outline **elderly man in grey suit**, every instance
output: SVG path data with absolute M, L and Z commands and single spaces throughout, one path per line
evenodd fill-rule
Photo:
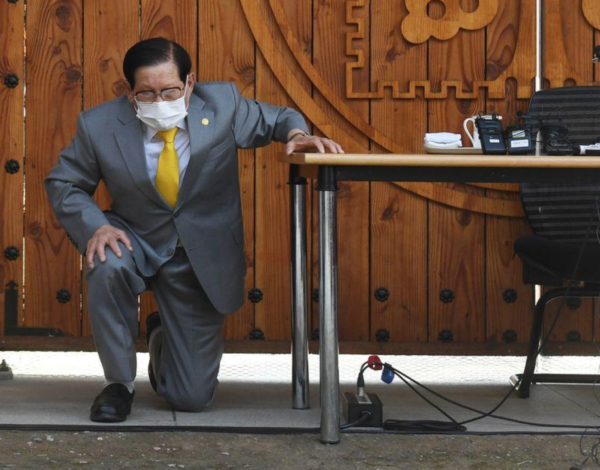
M 160 310 L 147 319 L 147 340 L 150 353 L 149 374 L 153 389 L 176 410 L 200 411 L 212 402 L 218 385 L 217 377 L 223 350 L 222 328 L 225 316 L 240 308 L 244 300 L 245 257 L 243 247 L 244 236 L 238 174 L 237 148 L 263 147 L 274 141 L 285 143 L 287 154 L 296 151 L 344 152 L 338 144 L 326 138 L 311 136 L 302 115 L 290 108 L 276 106 L 242 97 L 234 84 L 227 82 L 196 83 L 188 53 L 178 44 L 159 37 L 136 43 L 125 55 L 123 69 L 130 88 L 127 94 L 79 114 L 76 135 L 45 180 L 45 186 L 56 216 L 79 251 L 85 256 L 88 291 L 88 309 L 93 335 L 105 376 L 104 387 L 92 404 L 90 419 L 99 422 L 124 422 L 131 411 L 136 371 L 135 339 L 138 334 L 138 295 L 147 290 L 153 291 Z M 92 197 L 101 178 L 114 200 L 109 211 L 101 211 Z

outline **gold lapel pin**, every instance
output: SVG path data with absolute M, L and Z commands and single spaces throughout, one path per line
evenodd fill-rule
M 202 124 L 204 125 L 208 125 L 209 124 L 209 120 L 207 118 L 203 118 L 202 120 Z

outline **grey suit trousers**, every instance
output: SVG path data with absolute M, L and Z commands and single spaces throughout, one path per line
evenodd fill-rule
M 134 342 L 138 335 L 138 307 L 137 296 L 147 290 L 152 291 L 158 304 L 163 330 L 160 358 L 154 358 L 156 371 L 157 391 L 174 409 L 184 411 L 200 411 L 211 403 L 218 386 L 217 376 L 223 351 L 222 328 L 226 317 L 215 309 L 196 277 L 184 248 L 178 247 L 172 257 L 151 277 L 144 277 L 137 268 L 133 256 L 122 243 L 118 241 L 123 257 L 117 257 L 109 246 L 106 247 L 106 260 L 103 264 L 95 254 L 94 267 L 86 271 L 85 278 L 88 284 L 88 309 L 94 339 L 103 368 L 106 379 L 121 382 L 133 381 L 136 375 L 136 354 Z

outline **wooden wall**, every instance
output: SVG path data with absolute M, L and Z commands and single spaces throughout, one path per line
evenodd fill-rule
M 462 132 L 463 119 L 483 111 L 502 114 L 505 125 L 516 122 L 517 111 L 526 111 L 536 72 L 536 0 L 326 0 L 30 0 L 0 3 L 0 267 L 0 348 L 92 348 L 81 259 L 51 212 L 42 181 L 74 134 L 77 113 L 123 93 L 122 59 L 127 49 L 139 40 L 159 35 L 179 41 L 191 54 L 198 81 L 232 80 L 246 97 L 295 108 L 303 113 L 315 134 L 334 138 L 348 151 L 367 153 L 420 153 L 424 132 Z M 350 352 L 522 353 L 528 336 L 533 304 L 533 290 L 521 283 L 521 264 L 512 254 L 512 242 L 528 231 L 522 216 L 516 185 L 373 183 L 343 183 L 339 192 L 339 312 L 341 349 Z M 264 298 L 259 303 L 248 302 L 226 322 L 230 351 L 288 351 L 290 334 L 289 191 L 286 166 L 275 161 L 284 146 L 275 142 L 266 148 L 238 151 L 246 235 L 247 289 L 259 288 Z M 595 82 L 599 70 L 591 64 L 592 47 L 600 40 L 600 12 L 593 0 L 544 0 L 544 84 L 548 87 Z M 592 303 L 585 303 L 562 319 L 553 336 L 557 351 L 570 352 L 581 346 L 565 343 L 569 332 L 579 331 L 583 343 L 592 341 L 593 321 Z M 318 339 L 318 262 L 316 198 L 310 185 L 308 193 L 312 339 Z M 157 308 L 150 292 L 140 298 L 140 327 L 143 334 L 145 316 Z M 102 184 L 95 197 L 102 209 L 110 208 L 110 196 Z

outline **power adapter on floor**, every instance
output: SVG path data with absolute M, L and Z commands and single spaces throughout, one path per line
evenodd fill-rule
M 377 394 L 373 393 L 367 393 L 359 396 L 355 393 L 346 392 L 344 395 L 344 416 L 347 423 L 354 423 L 358 421 L 363 417 L 362 413 L 367 410 L 370 414 L 370 417 L 363 422 L 360 423 L 360 427 L 383 427 L 383 404 Z

